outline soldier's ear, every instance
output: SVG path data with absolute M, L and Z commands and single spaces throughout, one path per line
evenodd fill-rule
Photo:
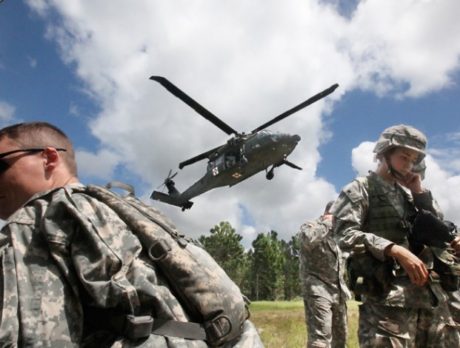
M 43 150 L 42 154 L 45 171 L 48 173 L 52 172 L 59 164 L 61 160 L 60 156 L 58 152 L 55 148 L 51 147 L 48 147 Z

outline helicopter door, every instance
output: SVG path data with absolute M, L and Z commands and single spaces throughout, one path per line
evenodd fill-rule
M 217 176 L 219 173 L 219 169 L 217 163 L 216 165 L 216 161 L 210 161 L 208 164 L 207 171 L 210 172 L 211 172 L 212 176 Z
M 236 157 L 232 155 L 227 155 L 225 159 L 225 167 L 227 168 L 231 168 L 236 165 Z
M 221 155 L 223 156 L 218 157 L 216 160 L 209 162 L 208 170 L 210 170 L 213 176 L 217 176 L 218 175 L 226 169 L 225 156 Z

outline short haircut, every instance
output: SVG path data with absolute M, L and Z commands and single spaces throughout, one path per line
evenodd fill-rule
M 67 150 L 61 153 L 61 158 L 71 174 L 77 177 L 77 168 L 73 146 L 70 140 L 64 132 L 55 126 L 45 122 L 27 122 L 25 123 L 19 123 L 0 129 L 0 141 L 4 138 L 9 138 L 24 148 L 35 147 L 46 147 L 63 148 Z

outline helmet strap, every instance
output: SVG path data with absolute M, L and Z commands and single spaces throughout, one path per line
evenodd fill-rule
M 393 177 L 396 181 L 404 180 L 405 178 L 405 176 L 396 170 L 394 168 L 391 164 L 390 158 L 389 157 L 391 156 L 385 155 L 384 156 L 385 162 L 388 168 L 387 173 Z

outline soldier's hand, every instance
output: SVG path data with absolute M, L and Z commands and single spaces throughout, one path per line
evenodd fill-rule
M 459 255 L 460 255 L 460 236 L 455 237 L 454 239 L 451 243 L 451 247 L 454 249 L 456 254 Z
M 333 221 L 334 216 L 332 214 L 328 213 L 327 213 L 322 216 L 322 220 L 328 220 Z
M 386 255 L 395 258 L 398 262 L 404 269 L 408 275 L 412 283 L 416 285 L 421 286 L 425 285 L 428 280 L 429 274 L 424 263 L 415 255 L 407 249 L 399 245 L 393 244 L 385 250 Z
M 421 182 L 421 177 L 418 173 L 409 172 L 409 173 L 405 175 L 404 179 L 400 179 L 399 181 L 402 185 L 406 187 L 413 193 L 422 193 L 423 191 L 422 185 Z

